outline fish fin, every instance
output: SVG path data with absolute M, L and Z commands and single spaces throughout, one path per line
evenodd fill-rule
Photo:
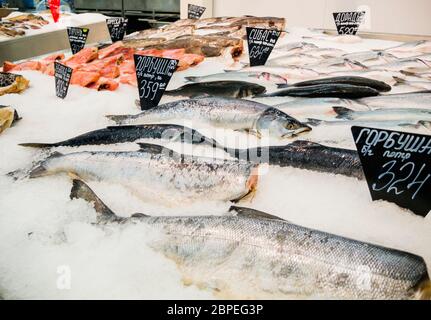
M 423 278 L 424 279 L 420 280 L 418 284 L 415 288 L 416 296 L 415 298 L 418 300 L 431 300 L 431 282 L 427 273 Z
M 396 76 L 393 76 L 393 79 L 396 81 L 395 86 L 406 84 L 407 82 L 406 80 Z
M 49 156 L 41 163 L 36 164 L 36 166 L 30 171 L 29 176 L 30 179 L 36 178 L 44 176 L 48 174 L 48 171 L 44 165 L 45 162 L 51 159 L 58 158 L 63 156 L 63 154 L 58 152 L 54 152 Z
M 334 109 L 333 110 L 337 115 L 336 119 L 344 119 L 353 120 L 353 115 L 354 111 L 348 108 L 336 106 L 332 108 Z
M 196 82 L 199 77 L 195 76 L 190 76 L 188 77 L 184 77 L 185 80 L 191 82 Z
M 130 117 L 128 116 L 130 115 L 106 115 L 105 117 L 112 121 L 113 121 L 117 124 L 121 124 Z
M 414 72 L 413 72 L 405 70 L 400 70 L 400 73 L 405 75 L 408 76 L 412 76 L 416 77 L 418 75 Z
M 107 222 L 118 220 L 118 218 L 112 210 L 104 204 L 104 202 L 99 198 L 97 196 L 91 188 L 80 179 L 73 179 L 73 185 L 70 194 L 70 200 L 77 199 L 82 199 L 88 202 L 93 204 L 94 208 L 98 215 L 97 220 L 98 223 Z
M 276 216 L 260 211 L 253 209 L 242 207 L 234 206 L 229 207 L 229 212 L 233 212 L 236 213 L 236 216 L 241 217 L 257 219 L 268 219 L 282 221 L 286 221 L 286 220 Z
M 290 85 L 286 83 L 282 83 L 284 84 L 277 84 L 277 89 L 281 89 L 290 87 Z
M 140 213 L 136 213 L 132 215 L 131 218 L 141 218 L 150 217 L 150 215 L 148 215 Z
M 307 118 L 305 124 L 313 126 L 318 126 L 323 125 L 321 124 L 325 121 L 319 119 L 309 118 Z
M 178 153 L 173 150 L 160 145 L 153 144 L 149 143 L 136 143 L 139 145 L 140 149 L 139 151 L 150 152 L 148 153 L 159 154 L 164 153 L 170 156 L 174 155 L 178 155 Z
M 236 199 L 232 200 L 233 203 L 237 203 L 241 201 L 248 201 L 251 203 L 255 196 L 257 190 L 257 186 L 259 175 L 259 166 L 255 166 L 251 171 L 249 178 L 247 179 L 246 186 L 248 190 L 248 192 L 244 195 Z
M 418 122 L 418 125 L 425 127 L 427 129 L 431 130 L 431 121 L 428 121 L 422 120 Z
M 40 148 L 48 148 L 56 146 L 54 145 L 56 144 L 42 143 L 22 143 L 18 145 L 23 147 Z

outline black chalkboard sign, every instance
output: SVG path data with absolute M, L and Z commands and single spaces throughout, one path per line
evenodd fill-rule
M 266 62 L 281 34 L 281 32 L 277 30 L 264 29 L 248 27 L 246 29 L 247 35 L 249 55 L 250 62 L 250 66 L 256 66 L 265 65 Z
M 339 12 L 333 13 L 334 20 L 336 25 L 337 31 L 339 35 L 356 35 L 357 32 L 361 24 L 366 13 L 364 10 L 360 12 Z
M 70 46 L 73 54 L 75 54 L 80 51 L 85 47 L 86 41 L 89 33 L 89 29 L 87 28 L 68 27 L 67 30 Z
M 188 19 L 200 19 L 204 12 L 205 12 L 206 8 L 204 7 L 192 4 L 188 4 Z
M 416 214 L 425 217 L 431 209 L 431 136 L 394 131 L 361 127 L 352 127 L 352 131 L 366 178 L 371 194 L 373 200 L 386 200 L 395 203 L 404 208 L 408 208 Z
M 122 17 L 118 17 L 120 18 L 110 18 L 106 20 L 107 25 L 110 35 L 112 42 L 122 41 L 126 33 L 128 20 Z
M 178 65 L 178 60 L 164 58 L 151 56 L 134 55 L 135 66 L 138 83 L 139 96 L 141 108 L 143 110 L 147 110 L 156 107 L 159 103 L 162 96 L 167 87 L 170 80 Z
M 57 97 L 64 99 L 67 95 L 70 82 L 73 70 L 73 69 L 60 63 L 56 61 L 54 64 L 55 87 Z

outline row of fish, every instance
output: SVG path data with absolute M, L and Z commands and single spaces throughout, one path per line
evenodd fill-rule
M 13 37 L 22 36 L 26 34 L 26 30 L 33 29 L 31 30 L 38 29 L 50 23 L 41 16 L 33 14 L 22 14 L 17 16 L 11 17 L 6 17 L 0 20 L 0 36 Z

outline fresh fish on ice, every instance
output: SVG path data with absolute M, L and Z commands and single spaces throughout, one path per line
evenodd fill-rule
M 340 77 L 321 78 L 312 80 L 304 81 L 292 84 L 283 84 L 278 86 L 279 88 L 290 87 L 292 86 L 297 87 L 303 87 L 316 85 L 333 84 L 342 84 L 358 86 L 362 86 L 369 87 L 381 92 L 386 92 L 391 91 L 391 86 L 381 81 L 379 81 L 368 78 L 353 76 L 338 76 Z
M 420 54 L 424 54 L 431 53 L 431 41 L 427 40 L 419 40 L 421 41 L 416 41 L 404 43 L 398 46 L 386 49 L 385 52 L 390 53 L 400 58 L 412 57 L 413 56 Z
M 267 85 L 266 84 L 274 85 L 286 83 L 287 81 L 285 78 L 279 75 L 266 72 L 224 72 L 222 73 L 213 74 L 205 76 L 191 76 L 185 77 L 185 80 L 192 82 L 199 83 L 215 81 L 244 81 Z
M 262 94 L 255 97 L 281 97 L 285 96 L 302 97 L 328 97 L 339 98 L 354 99 L 379 95 L 379 91 L 369 87 L 362 86 L 358 86 L 346 84 L 333 84 L 324 84 L 314 85 L 302 87 L 290 87 L 278 90 L 274 92 Z
M 337 118 L 342 119 L 365 121 L 380 121 L 384 122 L 389 121 L 405 121 L 411 122 L 426 121 L 431 122 L 431 109 L 416 109 L 396 108 L 392 109 L 386 108 L 382 109 L 378 109 L 371 111 L 356 111 L 343 107 L 334 107 L 334 112 L 338 115 Z
M 39 148 L 47 148 L 63 146 L 67 146 L 71 147 L 87 145 L 105 145 L 129 142 L 135 142 L 141 139 L 161 139 L 178 142 L 194 144 L 206 145 L 214 147 L 220 147 L 216 141 L 205 136 L 193 129 L 179 125 L 169 124 L 150 124 L 146 125 L 113 126 L 89 132 L 67 140 L 53 143 L 22 143 L 21 146 Z
M 333 106 L 342 106 L 361 111 L 366 111 L 370 110 L 366 105 L 356 102 L 356 100 L 352 100 L 336 98 L 295 98 L 294 100 L 286 102 L 273 106 L 292 116 L 301 117 L 312 115 L 321 114 L 333 114 Z
M 157 217 L 139 213 L 126 218 L 119 217 L 103 203 L 83 181 L 74 180 L 70 198 L 75 199 L 82 199 L 93 204 L 97 214 L 98 225 L 109 225 L 120 224 L 124 226 L 140 224 L 158 232 L 148 243 L 153 249 L 162 253 L 168 258 L 174 260 L 182 274 L 184 284 L 210 290 L 222 298 L 252 299 L 275 298 L 299 298 L 378 299 L 431 299 L 431 286 L 425 262 L 421 257 L 405 252 L 358 241 L 302 227 L 272 216 L 267 217 L 248 211 L 243 215 L 240 209 L 236 216 Z
M 401 86 L 399 85 L 407 86 L 412 88 L 416 88 L 422 90 L 431 90 L 431 81 L 427 81 L 421 80 L 423 81 L 413 80 L 408 80 L 401 78 L 397 77 L 393 77 L 396 82 L 395 86 Z
M 209 81 L 211 82 L 193 83 L 186 84 L 178 88 L 173 90 L 165 91 L 165 95 L 172 96 L 187 96 L 192 98 L 196 97 L 209 96 L 215 96 L 233 98 L 243 98 L 255 95 L 260 94 L 266 91 L 265 87 L 254 83 L 241 81 Z
M 309 127 L 279 110 L 257 102 L 239 99 L 217 98 L 201 98 L 197 99 L 188 99 L 164 104 L 136 115 L 111 115 L 107 117 L 119 124 L 144 124 L 177 119 L 203 122 L 216 127 L 222 127 L 227 129 L 247 131 L 260 136 L 267 133 L 278 138 L 283 138 L 309 131 Z
M 258 179 L 258 165 L 243 161 L 234 161 L 181 155 L 169 149 L 157 145 L 147 144 L 140 144 L 141 150 L 132 152 L 81 152 L 66 154 L 53 154 L 30 172 L 30 178 L 35 178 L 62 173 L 72 173 L 87 181 L 103 181 L 121 185 L 143 199 L 157 201 L 163 204 L 176 204 L 197 201 L 228 201 L 240 199 L 255 191 Z
M 370 66 L 382 64 L 394 62 L 398 60 L 399 59 L 395 56 L 391 54 L 384 51 L 365 51 L 363 52 L 359 52 L 346 54 L 342 56 L 342 58 L 347 59 L 354 61 L 357 61 L 367 66 Z
M 431 127 L 431 123 L 428 121 L 419 120 L 421 121 L 401 120 L 390 120 L 386 121 L 372 120 L 326 120 L 312 118 L 308 118 L 306 122 L 309 126 L 315 127 L 324 125 L 325 126 L 360 126 L 369 127 L 390 128 L 403 127 L 413 129 L 417 129 L 424 128 L 429 130 Z
M 406 93 L 398 94 L 390 94 L 373 97 L 364 98 L 357 101 L 360 103 L 366 105 L 372 109 L 389 108 L 402 108 L 425 109 L 431 109 L 431 91 L 419 91 L 417 92 Z
M 328 173 L 333 174 L 339 174 L 360 179 L 364 179 L 362 167 L 358 154 L 356 150 L 352 150 L 328 147 L 323 145 L 307 141 L 302 141 L 298 140 L 290 144 L 283 146 L 276 146 L 262 147 L 250 149 L 226 149 L 227 152 L 238 159 L 259 163 L 267 162 L 271 165 L 277 165 L 283 167 L 293 167 L 308 170 Z
M 314 44 L 306 42 L 296 42 L 292 43 L 289 43 L 275 46 L 275 50 L 277 50 L 292 54 L 295 54 L 307 52 L 310 50 L 317 49 L 319 47 Z
M 424 70 L 422 69 L 428 70 L 431 68 L 431 64 L 426 62 L 426 61 L 419 59 L 405 59 L 403 60 L 399 60 L 395 62 L 388 63 L 380 65 L 376 65 L 371 68 L 374 70 L 378 70 L 397 71 L 401 71 L 414 72 L 418 70 Z
M 320 58 L 305 54 L 286 54 L 288 55 L 283 55 L 278 57 L 269 59 L 266 63 L 265 66 L 272 67 L 288 67 L 293 65 L 296 66 L 304 66 L 317 63 L 323 60 Z

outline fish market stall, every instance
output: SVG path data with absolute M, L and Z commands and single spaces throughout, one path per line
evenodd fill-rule
M 18 62 L 12 56 L 4 60 L 0 91 L 0 150 L 0 296 L 6 299 L 396 299 L 431 299 L 429 275 L 431 263 L 431 215 L 420 215 L 387 200 L 372 201 L 364 168 L 351 131 L 353 126 L 377 128 L 430 137 L 431 119 L 431 44 L 428 40 L 409 43 L 326 34 L 317 30 L 286 25 L 285 19 L 249 17 L 184 19 L 158 29 L 144 30 L 101 48 L 90 42 L 78 53 L 56 52 Z M 269 30 L 277 35 L 277 42 L 264 65 L 251 64 L 247 27 Z M 59 81 L 68 78 L 57 76 L 57 63 L 71 72 L 64 99 L 59 98 Z M 141 81 L 150 60 L 163 77 L 154 83 Z M 167 86 L 157 106 L 149 108 L 147 102 L 159 94 L 160 83 Z M 420 146 L 427 152 L 426 142 Z

